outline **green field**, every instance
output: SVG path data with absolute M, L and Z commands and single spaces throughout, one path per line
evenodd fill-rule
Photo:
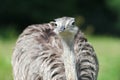
M 98 80 L 120 80 L 120 60 L 119 62 L 120 56 L 120 40 L 119 38 L 109 37 L 90 37 L 89 40 L 93 45 L 96 51 L 99 61 L 100 67 L 99 71 L 99 75 Z
M 100 67 L 98 80 L 120 80 L 120 61 L 119 63 L 120 55 L 120 38 L 101 36 L 96 36 L 98 37 L 88 37 L 88 39 L 94 47 L 96 51 L 99 61 Z M 13 80 L 12 75 L 11 60 L 12 51 L 14 47 L 15 43 L 15 40 L 0 40 L 0 80 Z

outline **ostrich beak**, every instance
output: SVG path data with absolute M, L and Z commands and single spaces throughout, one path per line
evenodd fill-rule
M 62 26 L 60 29 L 61 33 L 62 32 L 65 30 L 65 26 Z

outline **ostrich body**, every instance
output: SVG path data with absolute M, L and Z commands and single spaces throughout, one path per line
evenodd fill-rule
M 19 37 L 16 43 L 12 58 L 12 63 L 14 76 L 14 80 L 97 80 L 98 70 L 98 61 L 95 53 L 93 47 L 89 44 L 87 40 L 84 36 L 82 32 L 72 23 L 76 22 L 74 20 L 74 18 L 68 17 L 61 17 L 63 18 L 58 18 L 51 22 L 50 23 L 33 25 L 27 27 Z

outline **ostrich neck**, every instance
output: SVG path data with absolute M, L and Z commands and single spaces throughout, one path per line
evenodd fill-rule
M 75 33 L 70 32 L 68 31 L 64 31 L 66 32 L 61 32 L 60 35 L 63 40 L 64 42 L 65 40 L 65 42 L 70 49 L 71 51 L 73 47 L 73 45 Z
M 73 48 L 73 44 L 74 36 L 76 34 L 72 33 L 65 31 L 66 32 L 62 32 L 60 35 L 62 39 L 62 41 L 64 52 L 62 56 L 63 60 L 64 60 L 65 70 L 66 76 L 66 80 L 79 80 L 77 78 L 76 65 L 74 52 Z

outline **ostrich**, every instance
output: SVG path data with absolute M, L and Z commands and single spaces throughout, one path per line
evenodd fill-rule
M 87 40 L 84 36 L 84 35 L 78 28 L 74 23 L 75 23 L 75 19 L 71 17 L 61 17 L 63 18 L 58 18 L 53 21 L 52 21 L 49 23 L 32 25 L 27 27 L 19 37 L 16 43 L 15 49 L 14 49 L 12 57 L 12 64 L 13 68 L 14 80 L 97 80 L 97 78 L 99 67 L 97 58 L 94 50 L 92 46 Z

